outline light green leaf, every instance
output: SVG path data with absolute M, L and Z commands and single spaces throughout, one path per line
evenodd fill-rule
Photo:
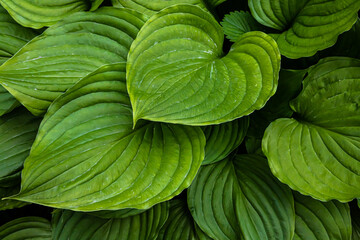
M 118 62 L 125 62 L 131 44 L 145 20 L 144 16 L 139 13 L 126 9 L 119 9 L 111 7 L 102 8 L 94 12 L 85 12 L 73 14 L 62 21 L 46 30 L 43 34 L 31 41 L 4 64 L 0 68 L 0 83 L 27 108 L 35 115 L 43 114 L 47 109 L 51 102 L 84 76 L 94 71 L 101 66 Z
M 244 138 L 248 128 L 249 124 L 249 117 L 242 117 L 244 118 L 237 119 L 233 121 L 217 125 L 212 125 L 204 127 L 203 130 L 206 138 L 205 157 L 202 163 L 204 165 L 214 163 L 223 159 L 227 156 L 240 145 Z
M 245 34 L 233 45 L 231 51 L 226 56 L 222 58 L 223 33 L 221 27 L 210 13 L 206 12 L 199 7 L 187 5 L 177 5 L 163 10 L 152 16 L 140 31 L 130 50 L 127 65 L 127 85 L 133 109 L 134 122 L 140 119 L 155 121 L 193 125 L 204 125 L 217 124 L 233 120 L 249 114 L 255 110 L 263 107 L 267 100 L 275 93 L 280 65 L 280 56 L 275 41 L 267 35 L 261 32 L 253 32 Z
M 265 0 L 249 0 L 249 6 L 252 14 L 257 21 L 264 25 L 281 31 L 281 33 L 273 35 L 279 46 L 281 54 L 289 58 L 296 59 L 302 57 L 309 57 L 313 55 L 318 51 L 329 47 L 335 44 L 338 36 L 342 33 L 349 30 L 356 21 L 358 12 L 360 9 L 360 1 L 356 0 Z
M 133 9 L 146 15 L 150 17 L 161 10 L 168 7 L 178 4 L 187 4 L 196 5 L 206 9 L 205 4 L 204 6 L 203 0 L 150 0 L 152 1 L 146 0 L 111 0 L 114 7 L 124 7 L 128 8 Z
M 59 210 L 54 213 L 53 218 L 53 224 L 54 228 L 53 233 L 53 240 L 100 240 L 155 240 L 161 228 L 165 223 L 169 213 L 168 207 L 168 203 L 161 203 L 138 215 L 125 218 L 115 219 L 117 218 L 108 219 L 98 218 L 94 216 L 83 213 L 64 210 Z
M 50 26 L 61 20 L 66 17 L 74 13 L 81 11 L 90 10 L 88 9 L 94 10 L 101 4 L 103 0 L 40 0 L 42 1 L 34 0 L 0 0 L 1 5 L 4 7 L 17 22 L 26 27 L 29 27 L 37 29 L 41 28 L 45 26 Z
M 262 31 L 264 30 L 264 26 L 263 26 L 256 21 L 249 12 L 240 11 L 234 11 L 236 12 L 231 12 L 225 16 L 221 23 L 222 27 L 223 27 L 224 33 L 229 40 L 233 42 L 236 42 L 238 38 L 242 35 L 247 32 L 254 31 Z
M 215 239 L 252 239 L 256 240 L 277 239 L 281 240 L 292 239 L 295 225 L 295 217 L 293 199 L 290 189 L 278 182 L 272 175 L 266 163 L 265 159 L 256 155 L 237 155 L 233 161 L 226 159 L 220 162 L 202 167 L 193 183 L 188 190 L 188 205 L 193 217 L 198 225 L 206 234 Z
M 0 5 L 0 60 L 0 65 L 2 64 L 11 57 L 22 47 L 30 40 L 37 35 L 33 30 L 23 27 L 16 23 L 3 7 Z M 16 107 L 19 106 L 19 102 L 5 89 L 0 85 L 0 116 L 12 110 Z
M 296 219 L 295 223 L 296 223 L 294 240 L 330 240 L 334 239 L 339 240 L 351 240 L 351 223 L 350 210 L 348 204 L 342 204 L 337 201 L 321 202 L 309 197 L 304 196 L 294 192 L 295 207 Z
M 24 218 L 19 218 L 5 224 L 0 227 L 0 239 L 5 240 L 24 240 L 28 239 L 35 240 L 52 240 L 51 235 L 52 235 L 52 231 L 50 223 L 48 220 L 40 217 L 22 217 Z
M 42 122 L 36 139 L 31 150 L 30 156 L 26 159 L 22 176 L 22 186 L 20 194 L 15 199 L 56 207 L 83 211 L 114 210 L 129 208 L 146 209 L 160 202 L 170 199 L 188 187 L 194 178 L 204 157 L 205 137 L 201 129 L 197 127 L 142 122 L 133 130 L 132 114 L 125 82 L 125 63 L 117 65 L 104 67 L 80 81 L 54 102 L 49 109 Z
M 304 80 L 302 93 L 291 103 L 292 109 L 296 112 L 295 119 L 282 118 L 275 121 L 266 129 L 262 144 L 263 152 L 267 157 L 273 174 L 281 181 L 305 195 L 309 195 L 317 199 L 325 201 L 335 199 L 346 202 L 360 196 L 360 113 L 359 108 L 360 100 L 359 96 L 360 88 L 360 60 L 339 57 L 324 59 L 310 69 L 308 77 Z
M 161 230 L 157 240 L 170 240 L 168 239 L 175 240 L 199 240 L 195 228 L 194 221 L 189 211 L 187 205 L 185 201 L 178 199 L 176 200 L 171 200 L 170 202 L 169 217 Z

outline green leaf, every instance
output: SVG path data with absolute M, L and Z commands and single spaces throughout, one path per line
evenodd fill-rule
M 237 119 L 233 121 L 217 125 L 212 125 L 204 127 L 203 130 L 206 138 L 205 155 L 204 161 L 201 163 L 204 165 L 214 163 L 221 160 L 225 158 L 240 145 L 244 138 L 248 128 L 249 124 L 249 118 L 243 117 L 244 118 Z
M 146 211 L 146 209 L 137 209 L 127 208 L 129 209 L 124 209 L 113 211 L 115 210 L 107 210 L 91 212 L 87 212 L 88 214 L 101 218 L 109 219 L 110 218 L 124 218 L 140 214 L 141 213 Z
M 249 6 L 252 14 L 257 21 L 262 24 L 282 32 L 273 35 L 278 44 L 281 54 L 289 58 L 296 59 L 302 57 L 309 57 L 313 55 L 318 51 L 332 46 L 336 41 L 339 35 L 344 32 L 349 30 L 356 21 L 358 12 L 360 9 L 360 1 L 356 0 L 262 0 L 249 0 Z
M 49 0 L 40 0 L 42 1 L 34 0 L 0 0 L 0 2 L 3 6 L 17 22 L 26 27 L 29 27 L 37 29 L 41 28 L 45 26 L 50 26 L 54 24 L 60 20 L 74 13 L 81 11 L 90 10 L 88 9 L 94 10 L 101 4 L 103 0 L 55 0 L 57 1 Z
M 5 187 L 0 187 L 0 211 L 8 210 L 10 209 L 19 208 L 29 204 L 29 203 L 24 202 L 10 199 L 1 199 L 18 193 L 20 188 L 20 175 L 18 179 L 15 179 L 15 182 L 13 182 L 13 186 L 8 187 L 4 188 Z
M 149 17 L 160 11 L 165 8 L 178 4 L 187 4 L 196 5 L 202 7 L 206 9 L 205 5 L 203 4 L 203 0 L 150 0 L 152 1 L 146 0 L 111 0 L 112 3 L 114 7 L 119 7 L 117 8 L 124 7 L 132 9 L 133 9 L 146 15 Z
M 188 204 L 192 215 L 198 225 L 206 234 L 215 239 L 257 239 L 261 240 L 270 239 L 292 239 L 295 225 L 295 217 L 293 199 L 290 189 L 278 182 L 272 175 L 266 163 L 265 159 L 256 155 L 237 155 L 233 161 L 226 159 L 220 162 L 202 167 L 193 183 L 188 190 Z
M 196 127 L 143 122 L 133 129 L 132 114 L 125 82 L 125 63 L 104 67 L 80 81 L 59 98 L 52 104 L 44 118 L 33 146 L 30 155 L 26 160 L 22 174 L 22 186 L 20 194 L 15 199 L 56 207 L 83 211 L 114 210 L 129 208 L 146 209 L 160 202 L 170 199 L 188 187 L 194 178 L 204 157 L 205 137 L 201 129 Z
M 36 32 L 30 29 L 23 27 L 16 23 L 3 7 L 0 4 L 0 32 L 1 30 L 0 39 L 0 65 L 2 64 L 11 57 L 22 47 L 30 40 L 36 36 Z M 0 116 L 12 110 L 16 107 L 19 106 L 19 102 L 5 89 L 0 85 Z
M 358 207 L 353 207 L 355 208 L 351 208 L 351 214 L 352 232 L 352 240 L 360 240 L 360 212 Z
M 24 218 L 19 218 L 5 224 L 0 227 L 0 239 L 5 240 L 22 240 L 26 239 L 39 240 L 52 240 L 52 231 L 50 223 L 48 220 L 40 217 L 22 217 Z
M 310 69 L 308 77 L 304 80 L 302 93 L 291 103 L 292 109 L 296 112 L 295 119 L 282 118 L 275 121 L 266 129 L 263 140 L 263 152 L 267 157 L 273 174 L 284 183 L 305 195 L 309 195 L 317 199 L 325 201 L 336 199 L 343 202 L 351 201 L 352 199 L 360 196 L 360 113 L 359 108 L 360 100 L 359 96 L 360 88 L 360 60 L 336 57 L 324 59 Z
M 145 19 L 142 14 L 126 9 L 119 9 L 109 7 L 102 8 L 94 12 L 85 12 L 73 14 L 62 21 L 46 30 L 43 34 L 31 41 L 4 64 L 0 68 L 0 83 L 27 108 L 35 115 L 41 115 L 46 111 L 51 102 L 84 76 L 94 71 L 101 66 L 118 62 L 126 62 L 128 51 L 133 40 L 135 38 Z
M 5 116 L 0 117 L 0 181 L 0 187 L 7 187 L 10 185 L 3 185 L 3 182 L 9 182 L 8 177 L 15 174 L 20 172 L 22 168 L 24 162 L 29 153 L 36 136 L 41 119 L 32 116 L 29 112 L 24 109 L 17 109 L 17 110 L 5 115 Z M 14 178 L 16 179 L 20 179 L 19 175 Z M 10 182 L 14 181 L 12 178 Z
M 187 204 L 182 200 L 178 199 L 176 200 L 171 200 L 170 202 L 169 217 L 161 230 L 157 240 L 169 240 L 167 239 L 176 240 L 199 240 L 195 228 L 194 221 L 188 209 Z
M 249 12 L 241 11 L 236 11 L 230 13 L 226 15 L 225 16 L 221 23 L 222 27 L 223 27 L 224 33 L 229 40 L 233 42 L 236 42 L 240 36 L 247 32 L 254 31 L 264 31 L 264 26 L 263 26 L 256 21 Z
M 211 14 L 196 6 L 184 5 L 176 5 L 163 10 L 152 16 L 140 31 L 130 50 L 127 65 L 127 85 L 132 105 L 134 122 L 140 119 L 155 121 L 193 125 L 204 125 L 217 124 L 233 120 L 249 114 L 255 110 L 263 107 L 267 100 L 275 93 L 280 65 L 280 56 L 275 41 L 267 35 L 261 32 L 253 32 L 245 34 L 233 45 L 231 51 L 226 56 L 222 58 L 223 33 L 221 27 L 216 21 Z
M 350 210 L 348 204 L 343 204 L 336 201 L 332 201 L 324 203 L 308 197 L 295 193 L 294 194 L 296 219 L 295 223 L 296 223 L 294 240 L 326 240 L 330 239 L 343 240 L 351 240 L 351 225 Z
M 83 240 L 133 240 L 155 240 L 161 228 L 165 223 L 169 213 L 168 207 L 168 203 L 161 203 L 140 214 L 125 218 L 115 219 L 117 218 L 108 219 L 98 218 L 94 216 L 83 213 L 64 210 L 57 210 L 53 216 L 53 224 L 54 228 L 53 232 L 53 240 L 66 240 L 70 239 Z

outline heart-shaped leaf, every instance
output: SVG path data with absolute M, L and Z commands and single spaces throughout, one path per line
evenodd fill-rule
M 294 240 L 320 240 L 324 239 L 349 240 L 351 239 L 351 223 L 350 210 L 348 204 L 342 204 L 337 201 L 321 202 L 309 197 L 304 196 L 294 192 L 295 208 L 296 218 L 295 225 L 296 223 Z
M 80 81 L 54 102 L 49 109 L 42 122 L 36 139 L 31 150 L 30 156 L 26 159 L 22 176 L 22 185 L 20 195 L 13 197 L 16 199 L 55 207 L 85 211 L 114 210 L 125 208 L 136 208 L 145 209 L 173 197 L 189 186 L 196 174 L 204 157 L 205 137 L 201 129 L 196 127 L 145 122 L 140 123 L 136 129 L 132 128 L 132 114 L 125 82 L 125 63 L 117 65 L 104 67 Z
M 54 24 L 58 21 L 76 12 L 87 10 L 94 10 L 101 4 L 103 0 L 40 0 L 42 1 L 34 0 L 0 0 L 0 2 L 5 9 L 9 12 L 14 19 L 22 25 L 28 27 L 39 29 L 45 26 L 50 26 Z
M 249 6 L 252 14 L 258 22 L 264 25 L 281 31 L 281 33 L 272 35 L 276 40 L 279 46 L 282 55 L 292 59 L 303 57 L 308 57 L 314 55 L 317 51 L 322 50 L 331 46 L 335 43 L 339 35 L 344 32 L 349 30 L 356 21 L 360 7 L 360 1 L 356 0 L 299 0 L 249 0 Z
M 5 224 L 0 227 L 0 239 L 5 240 L 21 240 L 25 239 L 48 240 L 52 240 L 52 231 L 50 223 L 48 220 L 40 217 L 22 217 L 24 218 L 19 218 Z
M 265 132 L 263 140 L 263 152 L 267 156 L 273 174 L 281 181 L 305 195 L 310 195 L 317 199 L 325 201 L 336 199 L 346 202 L 360 196 L 360 113 L 359 109 L 360 101 L 360 60 L 355 59 L 338 57 L 324 59 L 310 69 L 308 77 L 304 80 L 303 89 L 299 96 L 291 102 L 291 107 L 296 113 L 295 118 L 283 118 L 272 122 Z
M 140 31 L 130 50 L 127 65 L 127 84 L 133 110 L 134 122 L 140 119 L 145 119 L 155 121 L 193 125 L 209 125 L 230 121 L 248 114 L 264 106 L 267 100 L 275 93 L 280 65 L 280 55 L 275 41 L 267 35 L 261 32 L 252 32 L 244 34 L 232 47 L 230 51 L 226 56 L 222 57 L 223 34 L 222 29 L 212 15 L 199 7 L 187 5 L 175 5 L 153 15 Z
M 224 159 L 234 150 L 240 145 L 244 138 L 248 128 L 249 124 L 249 117 L 245 117 L 229 122 L 217 125 L 212 125 L 204 127 L 203 130 L 206 137 L 205 157 L 202 163 L 204 165 L 214 163 Z
M 276 180 L 271 173 L 264 158 L 254 155 L 237 155 L 233 161 L 226 159 L 217 163 L 201 167 L 200 171 L 188 191 L 188 205 L 191 213 L 196 222 L 205 233 L 214 239 L 257 239 L 261 240 L 272 239 L 280 239 L 278 240 L 292 239 L 295 226 L 295 218 L 293 198 L 290 189 Z
M 53 240 L 69 240 L 67 239 L 85 240 L 155 240 L 169 215 L 168 203 L 161 203 L 140 214 L 124 218 L 116 218 L 108 219 L 98 218 L 89 214 L 64 210 L 59 210 L 54 213 L 53 218 L 53 223 L 54 227 L 53 234 Z
M 51 102 L 84 76 L 94 71 L 103 65 L 126 61 L 129 48 L 138 31 L 145 21 L 145 17 L 140 13 L 127 9 L 118 9 L 111 7 L 102 8 L 94 12 L 87 12 L 77 13 L 72 15 L 55 25 L 49 28 L 41 35 L 31 41 L 10 59 L 0 67 L 0 83 L 27 108 L 35 115 L 41 115 L 46 111 Z

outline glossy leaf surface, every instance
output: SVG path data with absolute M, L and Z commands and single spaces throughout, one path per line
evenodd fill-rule
M 38 217 L 22 217 L 24 218 L 19 218 L 5 224 L 0 227 L 0 239 L 5 240 L 23 240 L 27 239 L 40 240 L 52 240 L 52 231 L 50 223 L 47 219 L 42 218 Z
M 143 122 L 133 129 L 132 114 L 125 84 L 125 64 L 104 67 L 80 81 L 52 104 L 44 118 L 29 157 L 26 159 L 22 176 L 22 186 L 20 194 L 15 199 L 61 208 L 85 211 L 110 210 L 116 210 L 126 208 L 136 208 L 145 209 L 173 197 L 189 186 L 196 174 L 204 157 L 205 139 L 202 129 L 194 127 Z
M 310 195 L 317 199 L 325 201 L 335 199 L 346 202 L 360 196 L 360 113 L 359 108 L 360 100 L 359 96 L 360 88 L 360 60 L 348 58 L 328 58 L 321 61 L 309 71 L 308 77 L 304 80 L 303 89 L 299 96 L 291 102 L 291 107 L 296 113 L 295 118 L 284 118 L 276 120 L 266 129 L 263 140 L 263 151 L 268 158 L 270 166 L 274 175 L 294 189 L 305 195 Z
M 245 34 L 233 45 L 230 51 L 226 56 L 222 57 L 223 33 L 221 27 L 216 21 L 211 14 L 196 6 L 184 5 L 177 5 L 163 10 L 151 17 L 141 30 L 131 47 L 127 64 L 127 84 L 133 110 L 134 122 L 140 119 L 155 121 L 193 125 L 204 125 L 217 124 L 233 120 L 249 114 L 255 110 L 263 107 L 267 100 L 275 93 L 280 65 L 280 56 L 275 41 L 269 36 L 261 32 L 253 32 Z

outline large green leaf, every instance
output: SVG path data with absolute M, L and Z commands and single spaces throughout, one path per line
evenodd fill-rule
M 264 26 L 263 26 L 256 21 L 249 12 L 240 11 L 236 11 L 228 14 L 224 16 L 224 18 L 221 23 L 222 27 L 223 27 L 224 33 L 229 40 L 233 42 L 236 42 L 239 37 L 243 34 L 247 32 L 254 31 L 262 31 L 264 30 Z
M 199 240 L 195 228 L 195 224 L 193 219 L 188 209 L 186 202 L 180 199 L 176 200 L 171 200 L 170 202 L 169 217 L 161 230 L 157 240 L 169 240 L 167 239 L 176 240 Z
M 0 2 L 4 8 L 8 11 L 13 18 L 22 25 L 28 27 L 39 29 L 45 26 L 50 26 L 54 24 L 60 20 L 76 12 L 87 10 L 94 10 L 100 5 L 103 0 L 40 0 L 42 1 L 34 0 L 0 0 Z
M 254 155 L 239 155 L 232 161 L 226 159 L 220 162 L 202 167 L 193 183 L 188 190 L 188 202 L 189 208 L 196 222 L 199 226 L 206 234 L 215 239 L 229 240 L 238 239 L 251 239 L 256 240 L 277 239 L 281 240 L 292 239 L 295 226 L 295 218 L 293 198 L 290 189 L 278 182 L 272 175 L 264 158 Z
M 3 7 L 0 5 L 0 60 L 0 65 L 4 63 L 7 59 L 11 57 L 22 47 L 30 40 L 36 36 L 36 32 L 30 29 L 23 27 L 16 23 Z M 5 89 L 0 85 L 0 116 L 10 111 L 19 105 L 18 101 Z
M 359 108 L 360 100 L 359 96 L 360 88 L 360 60 L 339 57 L 337 58 L 328 58 L 321 61 L 309 71 L 308 77 L 304 80 L 302 93 L 291 103 L 292 109 L 296 112 L 295 119 L 282 118 L 275 121 L 266 129 L 263 140 L 263 151 L 268 158 L 270 166 L 274 175 L 294 189 L 305 195 L 310 195 L 317 199 L 325 201 L 335 199 L 346 202 L 360 196 L 360 113 Z
M 295 225 L 296 223 L 294 240 L 344 240 L 351 240 L 351 221 L 350 212 L 348 204 L 342 204 L 337 201 L 321 202 L 309 197 L 304 196 L 294 192 L 295 208 L 296 218 Z
M 31 41 L 10 59 L 0 67 L 0 83 L 26 107 L 35 115 L 39 115 L 44 113 L 52 101 L 83 77 L 101 66 L 118 62 L 125 62 L 131 44 L 144 22 L 145 17 L 141 14 L 131 10 L 108 7 L 92 12 L 76 13 L 49 28 L 41 35 Z
M 105 219 L 114 218 L 124 218 L 140 214 L 141 213 L 146 211 L 146 209 L 137 209 L 127 208 L 129 209 L 124 209 L 113 211 L 115 210 L 106 210 L 91 212 L 87 212 L 88 214 L 101 218 L 107 218 Z
M 203 130 L 206 137 L 205 157 L 202 165 L 214 163 L 223 159 L 227 156 L 240 145 L 244 138 L 248 128 L 249 124 L 249 117 L 242 117 L 244 118 L 237 119 L 233 121 L 217 125 L 212 125 L 204 127 Z
M 21 171 L 24 161 L 28 156 L 32 145 L 35 139 L 41 119 L 35 117 L 22 108 L 0 117 L 0 183 L 0 187 L 7 187 L 10 185 L 3 185 L 2 182 L 9 182 L 7 178 Z M 15 179 L 20 178 L 20 176 L 15 176 Z M 10 182 L 14 181 L 12 178 Z
M 196 174 L 204 157 L 205 137 L 201 129 L 197 127 L 164 124 L 149 122 L 143 122 L 133 129 L 132 114 L 128 96 L 126 91 L 125 74 L 125 63 L 117 65 L 105 67 L 81 80 L 53 103 L 44 118 L 33 146 L 30 155 L 26 160 L 22 174 L 22 187 L 19 195 L 15 199 L 56 207 L 85 211 L 108 210 L 113 210 L 125 208 L 137 208 L 146 209 L 157 203 L 167 200 L 178 194 L 190 185 Z
M 279 46 L 282 55 L 292 59 L 303 57 L 308 57 L 314 55 L 317 51 L 322 50 L 331 46 L 336 42 L 338 36 L 342 33 L 350 29 L 357 19 L 357 13 L 360 9 L 360 1 L 356 0 L 249 0 L 249 6 L 252 13 L 256 20 L 264 25 L 281 31 L 281 33 L 273 35 Z
M 124 7 L 136 10 L 150 17 L 159 11 L 170 6 L 178 4 L 187 4 L 196 5 L 201 7 L 206 8 L 203 2 L 203 0 L 150 0 L 152 1 L 146 0 L 111 0 L 114 7 Z
M 50 223 L 48 220 L 40 217 L 22 217 L 24 218 L 19 218 L 5 224 L 0 227 L 0 239 L 5 240 L 25 240 L 29 239 L 34 240 L 52 240 L 52 231 Z
M 280 56 L 275 41 L 267 35 L 261 32 L 253 32 L 245 34 L 233 45 L 231 51 L 226 56 L 222 58 L 223 33 L 221 27 L 210 13 L 206 12 L 199 7 L 187 5 L 177 5 L 165 9 L 151 17 L 140 31 L 130 50 L 127 65 L 127 84 L 133 110 L 134 122 L 140 119 L 191 125 L 205 125 L 223 123 L 247 115 L 263 106 L 270 97 L 275 93 L 280 65 Z
M 165 223 L 169 213 L 168 207 L 168 203 L 161 203 L 140 214 L 125 218 L 116 218 L 108 219 L 98 218 L 94 216 L 83 213 L 64 210 L 59 210 L 54 213 L 53 218 L 53 240 L 115 240 L 155 240 L 161 228 Z

